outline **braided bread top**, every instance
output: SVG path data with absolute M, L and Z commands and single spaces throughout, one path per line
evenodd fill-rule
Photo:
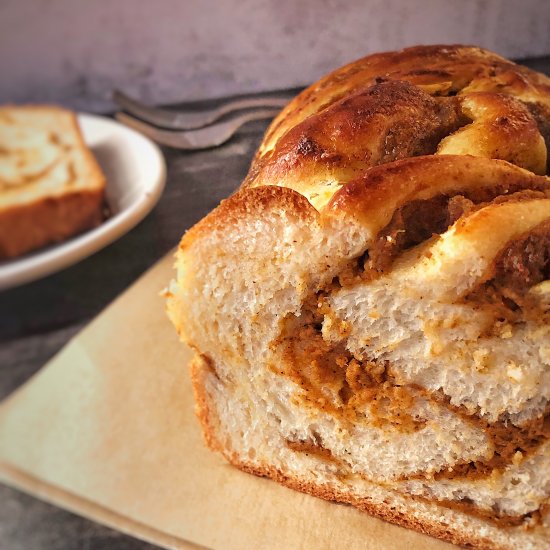
M 299 94 L 272 123 L 243 184 L 243 188 L 273 185 L 291 188 L 302 194 L 319 210 L 337 201 L 338 194 L 348 183 L 361 178 L 371 168 L 410 157 L 430 155 L 465 155 L 504 160 L 538 175 L 548 174 L 547 148 L 550 143 L 550 78 L 480 48 L 464 46 L 421 46 L 368 56 L 336 70 Z M 465 169 L 464 159 L 454 158 L 455 170 Z

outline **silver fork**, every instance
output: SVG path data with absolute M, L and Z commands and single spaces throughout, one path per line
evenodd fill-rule
M 277 97 L 249 98 L 229 101 L 213 109 L 196 112 L 177 112 L 148 106 L 116 89 L 113 93 L 113 101 L 125 111 L 160 128 L 175 130 L 190 130 L 204 127 L 211 124 L 226 115 L 235 112 L 255 108 L 281 108 L 289 102 L 290 98 Z
M 247 122 L 255 120 L 270 119 L 278 114 L 280 110 L 267 109 L 265 110 L 250 111 L 226 121 L 210 125 L 199 129 L 188 131 L 177 131 L 160 129 L 122 112 L 116 113 L 115 118 L 122 123 L 142 133 L 157 143 L 179 149 L 188 150 L 204 149 L 218 146 L 230 139 L 239 128 Z

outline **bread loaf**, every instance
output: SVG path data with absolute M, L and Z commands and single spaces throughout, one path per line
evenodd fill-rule
M 103 218 L 105 179 L 94 157 L 84 142 L 74 113 L 60 108 L 49 106 L 0 106 L 0 259 L 15 257 L 47 244 L 65 239 L 100 223 Z
M 207 444 L 237 467 L 322 498 L 348 503 L 373 515 L 455 543 L 493 549 L 541 549 L 550 547 L 550 423 L 550 185 L 547 150 L 550 139 L 550 79 L 476 47 L 431 46 L 369 56 L 335 71 L 300 94 L 273 121 L 240 190 L 189 231 L 182 239 L 176 257 L 177 276 L 168 289 L 167 311 L 181 338 L 197 352 L 191 369 L 199 417 Z

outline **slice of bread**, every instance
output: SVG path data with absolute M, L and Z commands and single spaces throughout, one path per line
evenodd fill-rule
M 11 258 L 48 244 L 63 240 L 101 223 L 104 213 L 105 178 L 95 158 L 84 142 L 75 114 L 67 110 L 51 106 L 0 106 L 0 259 Z
M 476 47 L 430 46 L 371 56 L 335 72 L 301 94 L 273 121 L 242 188 L 183 236 L 176 258 L 177 276 L 168 289 L 168 313 L 182 339 L 197 351 L 191 369 L 199 416 L 207 444 L 239 468 L 323 498 L 349 503 L 374 515 L 459 544 L 492 549 L 550 549 L 550 180 L 547 176 L 547 131 L 550 120 L 550 80 Z

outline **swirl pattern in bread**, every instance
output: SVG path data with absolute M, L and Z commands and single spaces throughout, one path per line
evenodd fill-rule
M 99 225 L 104 220 L 106 180 L 95 158 L 84 142 L 75 114 L 65 109 L 46 106 L 0 106 L 0 260 L 15 257 L 49 244 L 64 240 L 76 234 Z
M 456 543 L 485 548 L 547 548 L 550 544 L 550 452 L 548 415 L 550 399 L 550 186 L 547 147 L 550 142 L 550 79 L 482 49 L 462 46 L 429 46 L 370 56 L 337 70 L 298 95 L 272 123 L 240 190 L 194 227 L 183 238 L 176 256 L 177 276 L 168 290 L 168 313 L 183 340 L 197 350 L 192 370 L 198 412 L 207 443 L 238 467 L 321 497 L 348 503 L 377 516 Z

